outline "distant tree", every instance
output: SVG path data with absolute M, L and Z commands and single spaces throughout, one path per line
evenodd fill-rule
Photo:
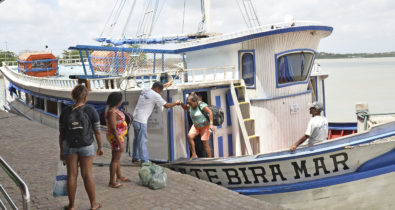
M 64 50 L 62 53 L 62 58 L 65 59 L 79 59 L 80 57 L 79 51 L 77 50 Z M 84 51 L 82 51 L 82 53 L 84 57 L 85 59 L 86 57 L 86 52 Z
M 17 56 L 14 52 L 8 51 L 1 51 L 0 49 L 0 67 L 2 66 L 2 62 L 7 61 L 15 61 L 17 60 Z

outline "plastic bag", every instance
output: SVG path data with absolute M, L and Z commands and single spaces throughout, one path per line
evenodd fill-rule
M 158 173 L 153 175 L 149 183 L 148 187 L 155 190 L 157 189 L 164 188 L 166 186 L 167 174 L 162 171 L 162 173 Z
M 154 164 L 149 166 L 144 166 L 140 169 L 139 174 L 140 179 L 143 186 L 147 186 L 152 189 L 158 189 L 162 188 L 166 186 L 167 176 L 168 175 L 164 172 L 163 168 L 157 165 Z
M 144 166 L 140 169 L 139 174 L 139 176 L 143 186 L 148 186 L 150 180 L 152 176 L 150 168 L 150 166 Z
M 53 191 L 53 196 L 56 197 L 62 196 L 66 196 L 68 195 L 67 186 L 67 168 L 65 164 L 61 161 L 58 163 L 58 167 L 56 177 L 54 182 Z

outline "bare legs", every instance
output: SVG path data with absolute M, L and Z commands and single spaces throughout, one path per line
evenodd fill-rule
M 120 159 L 122 154 L 122 150 L 114 150 L 113 148 L 112 153 L 112 157 L 109 169 L 110 169 L 110 177 L 109 186 L 112 187 L 118 187 L 122 186 L 117 182 L 117 179 L 124 179 L 126 178 L 122 177 L 120 167 Z
M 66 156 L 68 176 L 67 186 L 69 194 L 68 193 L 69 201 L 69 209 L 72 210 L 74 209 L 74 204 L 77 184 L 78 168 L 78 162 L 80 163 L 81 175 L 83 179 L 86 192 L 87 192 L 91 205 L 91 209 L 97 209 L 100 205 L 96 203 L 95 192 L 95 185 L 93 180 L 92 169 L 93 156 L 79 156 L 76 154 Z
M 194 139 L 196 135 L 192 134 L 188 134 L 188 138 L 189 148 L 191 152 L 191 155 L 190 160 L 197 158 L 197 154 L 196 153 Z M 211 158 L 211 149 L 209 144 L 209 140 L 202 141 L 203 143 L 203 145 L 208 157 Z
M 197 134 L 193 134 L 189 133 L 188 136 L 189 150 L 190 148 L 191 154 L 190 160 L 195 159 L 193 158 L 197 158 L 197 154 L 196 153 L 194 139 L 196 135 Z
M 207 141 L 202 141 L 203 143 L 204 148 L 208 157 L 211 158 L 212 157 L 211 154 L 211 149 L 209 144 L 209 140 L 205 140 Z
M 74 210 L 74 205 L 76 190 L 77 181 L 78 171 L 78 155 L 76 154 L 72 154 L 74 155 L 70 155 L 66 156 L 67 170 L 67 188 L 68 192 L 69 204 L 68 209 L 73 210 Z

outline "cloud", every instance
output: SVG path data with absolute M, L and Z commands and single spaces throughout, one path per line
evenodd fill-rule
M 84 44 L 97 45 L 92 39 L 99 36 L 112 9 L 117 1 L 113 0 L 15 0 L 9 0 L 0 4 L 0 49 L 4 49 L 7 41 L 8 48 L 16 52 L 27 50 L 44 50 L 45 44 L 55 51 L 60 51 L 76 44 Z M 283 21 L 286 16 L 292 15 L 297 20 L 308 20 L 319 21 L 334 27 L 334 31 L 331 36 L 322 40 L 319 51 L 347 53 L 352 52 L 372 52 L 395 51 L 395 2 L 388 0 L 350 0 L 346 1 L 336 0 L 300 0 L 296 1 L 280 0 L 268 0 L 262 1 L 254 0 L 256 11 L 261 24 L 271 24 Z M 178 34 L 183 31 L 190 33 L 196 32 L 201 18 L 199 0 L 185 0 L 185 14 L 183 18 L 184 0 L 160 0 L 166 3 L 163 9 L 153 31 L 153 35 L 164 34 Z M 244 30 L 246 26 L 235 1 L 223 0 L 214 0 L 212 4 L 212 27 L 215 32 L 226 33 Z M 144 1 L 138 1 L 131 23 L 127 28 L 127 36 L 136 36 L 137 23 L 141 20 Z M 127 0 L 122 18 L 125 19 L 131 4 L 132 0 Z M 118 37 L 122 29 L 117 30 Z M 181 27 L 184 19 L 184 28 Z M 124 24 L 120 20 L 119 25 Z

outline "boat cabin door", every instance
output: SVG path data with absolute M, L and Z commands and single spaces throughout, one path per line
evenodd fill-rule
M 229 86 L 225 86 L 221 87 L 216 87 L 204 89 L 194 90 L 189 90 L 184 92 L 184 102 L 186 103 L 187 98 L 191 92 L 195 92 L 201 99 L 201 100 L 209 105 L 214 105 L 222 109 L 225 114 L 225 118 L 223 124 L 215 127 L 215 131 L 211 134 L 209 142 L 211 149 L 212 153 L 212 157 L 226 157 L 234 155 L 234 151 L 235 146 L 234 144 L 236 135 L 232 135 L 232 126 L 230 116 L 230 110 L 227 101 L 226 95 L 229 90 Z M 198 157 L 206 157 L 202 141 L 201 143 L 200 136 L 195 139 L 195 147 Z M 189 130 L 192 125 L 192 122 L 186 111 L 185 113 L 186 133 L 186 141 L 188 142 L 187 137 Z M 187 157 L 190 157 L 188 145 L 187 142 Z

